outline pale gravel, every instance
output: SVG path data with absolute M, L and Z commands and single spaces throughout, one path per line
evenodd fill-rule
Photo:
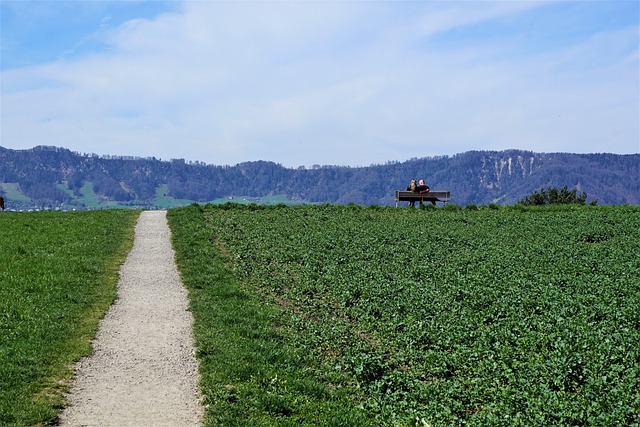
M 78 363 L 70 392 L 67 397 L 69 404 L 60 417 L 60 426 L 137 426 L 167 426 L 176 427 L 199 426 L 202 421 L 203 411 L 199 389 L 198 363 L 195 358 L 192 331 L 193 318 L 188 308 L 187 292 L 183 286 L 176 268 L 165 211 L 143 211 L 136 224 L 133 248 L 121 268 L 117 299 L 100 323 L 96 339 L 93 343 L 93 354 Z

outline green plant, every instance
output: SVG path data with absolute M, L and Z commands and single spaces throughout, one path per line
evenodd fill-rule
M 423 204 L 419 205 L 419 208 L 423 210 L 433 211 L 434 210 L 438 209 L 436 205 L 431 203 L 425 203 L 427 204 Z
M 443 209 L 447 211 L 459 211 L 463 209 L 462 207 L 454 203 L 447 203 L 444 207 Z
M 228 252 L 216 227 L 212 227 L 212 220 L 225 222 L 230 229 L 240 234 L 244 233 L 232 219 L 238 214 L 266 218 L 264 212 L 277 215 L 290 210 L 284 206 L 260 207 L 256 205 L 215 207 L 209 205 L 170 210 L 168 214 L 177 261 L 185 285 L 189 290 L 190 306 L 195 318 L 194 333 L 202 377 L 201 384 L 207 409 L 205 425 L 219 425 L 310 426 L 314 425 L 367 426 L 371 424 L 364 411 L 357 407 L 360 394 L 340 372 L 323 371 L 311 355 L 291 344 L 295 337 L 287 324 L 290 313 L 282 310 L 280 304 L 286 304 L 285 300 L 279 301 L 256 288 L 254 280 L 235 271 L 233 265 L 240 260 L 241 255 Z M 284 215 L 278 222 L 286 221 Z
M 264 343 L 218 358 L 219 346 L 231 345 L 237 335 L 203 317 L 196 317 L 197 328 L 216 333 L 205 356 L 209 361 L 202 372 L 215 371 L 203 383 L 203 389 L 218 390 L 228 383 L 244 391 L 233 399 L 250 402 L 249 396 L 263 396 L 275 372 L 262 367 L 240 382 L 217 371 L 220 360 L 232 360 L 243 373 L 241 355 L 271 348 L 260 336 L 268 333 L 281 355 L 290 354 L 300 363 L 290 369 L 285 385 L 299 380 L 300 373 L 319 379 L 323 386 L 310 386 L 311 390 L 339 390 L 344 394 L 338 404 L 357 413 L 360 405 L 375 425 L 409 425 L 419 419 L 431 425 L 634 425 L 640 382 L 640 328 L 637 321 L 640 267 L 635 260 L 640 239 L 640 212 L 637 207 L 598 207 L 528 208 L 526 216 L 512 209 L 466 211 L 437 209 L 425 217 L 420 210 L 387 208 L 367 209 L 345 206 L 324 205 L 300 207 L 225 210 L 208 205 L 201 211 L 170 211 L 171 215 L 197 216 L 199 231 L 175 232 L 189 236 L 183 263 L 202 253 L 194 274 L 181 269 L 186 278 L 193 275 L 193 304 L 206 297 L 217 303 L 202 311 L 208 313 L 228 312 L 225 325 L 246 322 L 250 314 L 239 310 L 216 294 L 221 286 L 258 311 L 275 309 L 241 338 Z M 279 397 L 256 405 L 260 410 L 246 418 L 275 424 L 301 420 L 303 410 L 318 417 L 323 403 L 311 403 L 302 410 L 279 389 Z M 249 413 L 249 409 L 211 394 L 208 401 L 214 413 Z M 218 274 L 205 279 L 199 272 L 214 261 L 225 264 Z
M 296 370 L 310 372 L 324 383 L 323 389 L 344 391 L 347 397 L 339 404 L 356 412 L 360 405 L 375 425 L 411 425 L 417 421 L 435 425 L 634 425 L 640 382 L 640 328 L 637 321 L 640 267 L 636 261 L 640 239 L 640 210 L 633 206 L 592 206 L 528 207 L 526 216 L 513 209 L 485 210 L 436 209 L 426 216 L 418 210 L 386 208 L 364 209 L 346 206 L 323 205 L 252 211 L 245 207 L 231 211 L 208 206 L 201 211 L 170 211 L 171 215 L 197 216 L 202 234 L 187 226 L 181 233 L 195 239 L 183 249 L 185 262 L 201 252 L 203 266 L 220 259 L 235 282 L 225 284 L 258 310 L 277 309 L 255 329 L 279 337 L 269 339 L 300 357 Z M 259 405 L 262 423 L 278 423 L 299 416 L 299 410 L 285 397 Z M 227 329 L 252 314 L 237 309 L 225 310 L 229 317 L 223 325 L 196 319 L 199 328 L 218 334 L 211 345 L 226 337 L 233 342 L 236 335 Z M 195 268 L 193 286 L 216 302 L 221 276 L 197 276 L 203 267 Z M 222 372 L 203 382 L 203 389 L 217 390 L 229 381 Z M 257 382 L 246 389 L 257 395 L 274 373 L 254 373 Z M 256 345 L 225 356 L 220 360 L 242 360 L 262 347 Z M 220 362 L 216 346 L 206 353 L 211 367 L 203 367 L 204 373 Z M 212 394 L 209 401 L 222 414 L 229 403 Z M 280 383 L 271 393 L 286 396 L 286 386 Z M 275 417 L 266 408 L 289 408 Z M 223 308 L 212 305 L 206 313 L 219 313 Z
M 530 196 L 526 197 L 519 202 L 520 203 L 526 206 L 531 205 L 545 205 L 568 204 L 573 204 L 584 205 L 587 198 L 586 192 L 582 192 L 579 196 L 576 189 L 569 191 L 567 186 L 566 186 L 559 190 L 553 187 L 550 187 L 546 190 L 541 188 L 540 192 L 533 192 Z M 592 201 L 590 205 L 595 205 L 598 201 Z

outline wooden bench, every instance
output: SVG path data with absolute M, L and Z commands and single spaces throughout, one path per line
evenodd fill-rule
M 425 193 L 419 193 L 410 191 L 396 190 L 395 195 L 396 207 L 398 207 L 398 203 L 402 201 L 415 202 L 420 202 L 421 204 L 425 202 L 430 202 L 434 205 L 438 202 L 442 202 L 445 204 L 449 201 L 450 197 L 450 191 L 445 191 L 431 190 Z

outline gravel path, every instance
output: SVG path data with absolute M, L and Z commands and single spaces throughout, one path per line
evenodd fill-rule
M 198 365 L 194 355 L 192 332 L 192 316 L 188 309 L 187 293 L 182 285 L 176 268 L 165 211 L 146 211 L 141 213 L 135 229 L 134 245 L 121 269 L 117 300 L 100 323 L 93 354 L 79 362 L 68 399 L 70 404 L 61 415 L 60 426 L 200 426 L 203 410 L 200 403 Z

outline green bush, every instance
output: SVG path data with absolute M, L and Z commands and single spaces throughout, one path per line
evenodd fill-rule
M 462 207 L 454 203 L 447 203 L 444 207 L 443 209 L 447 211 L 461 211 L 462 209 Z
M 550 187 L 546 190 L 541 188 L 540 192 L 533 192 L 530 196 L 526 197 L 519 202 L 520 203 L 527 206 L 532 205 L 545 205 L 568 204 L 573 204 L 584 205 L 587 198 L 586 192 L 582 192 L 579 196 L 576 189 L 569 191 L 567 186 L 566 186 L 559 190 L 553 187 Z M 595 205 L 597 201 L 592 201 L 591 204 Z

